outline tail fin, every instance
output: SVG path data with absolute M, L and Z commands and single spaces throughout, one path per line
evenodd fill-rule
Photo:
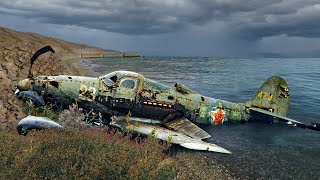
M 289 89 L 287 84 L 283 78 L 277 76 L 273 76 L 269 78 L 268 78 L 260 88 L 257 93 L 247 104 L 250 107 L 252 107 L 269 111 L 282 116 L 286 116 L 287 110 L 289 109 L 290 103 L 290 98 Z
M 253 97 L 250 101 L 246 103 L 246 105 L 250 111 L 250 120 L 256 120 L 270 122 L 274 122 L 274 119 L 277 119 L 277 121 L 284 122 L 289 125 L 313 130 L 320 131 L 320 124 L 316 123 L 311 123 L 311 125 L 308 125 L 302 122 L 286 117 L 285 117 L 290 105 L 290 98 L 289 89 L 287 83 L 281 78 L 277 76 L 274 76 L 267 79 L 265 83 L 261 86 L 257 93 L 255 97 Z

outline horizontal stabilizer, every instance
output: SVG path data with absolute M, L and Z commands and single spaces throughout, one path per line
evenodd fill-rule
M 252 111 L 260 113 L 271 116 L 278 119 L 278 120 L 286 123 L 290 125 L 302 128 L 306 128 L 314 130 L 320 131 L 320 125 L 316 123 L 310 124 L 312 125 L 307 125 L 301 122 L 284 116 L 280 115 L 264 110 L 257 108 L 248 108 Z
M 200 139 L 204 139 L 209 138 L 212 136 L 206 132 L 187 119 L 186 118 L 182 118 L 180 119 L 174 120 L 169 122 L 165 124 L 166 126 L 171 128 L 181 133 L 189 136 L 193 138 Z
M 217 145 L 205 142 L 200 139 L 193 138 L 183 134 L 179 132 L 176 132 L 172 130 L 161 127 L 155 124 L 149 124 L 133 121 L 125 121 L 125 119 L 121 117 L 114 117 L 113 115 L 111 124 L 110 125 L 123 129 L 131 130 L 146 135 L 150 135 L 159 139 L 167 141 L 171 143 L 178 144 L 186 148 L 196 150 L 202 150 L 215 152 L 231 154 L 231 152 Z

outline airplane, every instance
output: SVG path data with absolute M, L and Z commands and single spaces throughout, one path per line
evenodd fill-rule
M 195 124 L 205 124 L 218 125 L 226 123 L 236 123 L 252 121 L 279 122 L 284 122 L 290 125 L 320 131 L 320 125 L 314 122 L 310 125 L 285 117 L 290 104 L 290 97 L 289 88 L 285 80 L 277 76 L 272 76 L 265 81 L 252 99 L 243 103 L 236 103 L 204 96 L 187 88 L 181 84 L 176 84 L 172 87 L 157 82 L 147 78 L 141 74 L 129 71 L 115 71 L 99 77 L 89 77 L 64 75 L 52 76 L 43 76 L 33 77 L 30 69 L 28 78 L 23 80 L 18 83 L 16 93 L 18 98 L 23 99 L 27 98 L 32 101 L 37 105 L 42 106 L 49 102 L 60 102 L 62 105 L 67 106 L 75 102 L 82 108 L 99 112 L 105 116 L 102 124 L 109 125 L 123 129 L 128 129 L 143 134 L 151 134 L 158 138 L 190 149 L 210 151 L 224 153 L 231 153 L 231 152 L 217 145 L 203 141 L 212 136 Z M 28 116 L 17 127 L 18 131 L 24 128 L 44 128 L 44 123 L 46 127 L 61 127 L 53 121 L 46 119 L 40 119 L 34 120 L 34 117 Z M 32 58 L 30 68 L 38 56 L 49 51 L 54 52 L 49 45 L 36 52 L 36 58 Z

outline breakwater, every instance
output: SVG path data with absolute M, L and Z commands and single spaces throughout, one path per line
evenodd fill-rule
M 114 58 L 112 57 L 116 58 L 123 57 L 121 58 L 141 57 L 139 54 L 135 53 L 128 53 L 112 52 L 107 52 L 105 53 L 100 53 L 84 54 L 80 54 L 79 57 L 82 58 Z

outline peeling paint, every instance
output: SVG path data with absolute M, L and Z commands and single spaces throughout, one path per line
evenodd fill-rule
M 252 117 L 247 107 L 255 107 L 276 113 L 281 115 L 285 114 L 289 106 L 289 90 L 287 84 L 281 78 L 275 77 L 269 78 L 261 87 L 254 98 L 246 103 L 234 103 L 204 96 L 197 93 L 178 83 L 173 87 L 158 83 L 145 77 L 140 74 L 128 71 L 116 71 L 97 78 L 74 76 L 42 76 L 35 78 L 33 86 L 34 90 L 38 91 L 40 95 L 50 98 L 63 99 L 68 99 L 81 102 L 85 106 L 92 108 L 98 108 L 103 110 L 111 116 L 117 114 L 124 114 L 130 111 L 133 116 L 144 118 L 151 118 L 163 121 L 169 121 L 173 119 L 169 117 L 173 114 L 178 114 L 194 122 L 209 124 L 221 124 L 228 121 L 234 122 L 247 121 Z

